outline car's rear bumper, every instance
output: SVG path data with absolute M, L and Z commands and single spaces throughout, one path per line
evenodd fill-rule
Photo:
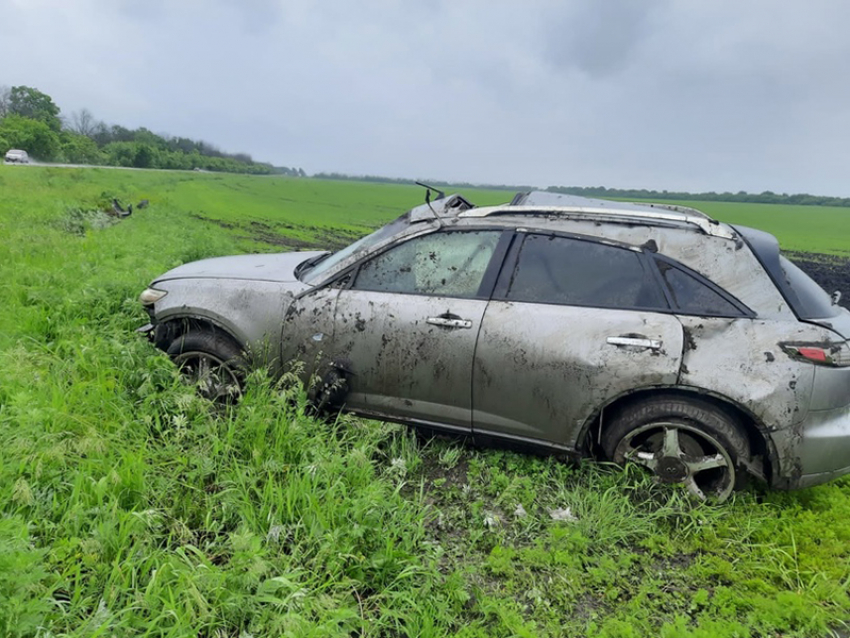
M 820 484 L 850 473 L 850 404 L 839 409 L 810 411 L 802 423 L 774 435 L 774 440 L 779 454 L 778 463 L 779 476 L 775 475 L 773 482 L 775 487 L 787 489 L 798 489 Z

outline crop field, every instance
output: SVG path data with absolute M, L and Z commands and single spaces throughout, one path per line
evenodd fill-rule
M 302 387 L 255 372 L 239 406 L 215 409 L 181 382 L 171 362 L 132 331 L 148 321 L 136 298 L 153 276 L 181 263 L 217 254 L 342 245 L 422 202 L 423 190 L 406 186 L 193 173 L 0 166 L 0 569 L 0 636 L 395 637 L 638 637 L 847 637 L 850 615 L 850 478 L 794 493 L 773 492 L 754 484 L 722 506 L 690 502 L 682 488 L 656 485 L 638 470 L 479 449 L 451 440 L 420 441 L 406 428 L 342 416 L 332 423 L 307 417 Z M 791 251 L 850 255 L 850 209 L 697 203 L 710 214 L 772 231 Z M 151 205 L 120 221 L 99 211 L 115 197 L 125 204 L 149 198 Z M 508 191 L 466 192 L 478 205 L 507 201 Z

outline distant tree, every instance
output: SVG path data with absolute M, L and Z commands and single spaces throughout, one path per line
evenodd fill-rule
M 154 133 L 143 127 L 133 131 L 133 141 L 151 147 L 166 150 L 168 145 L 166 140 L 162 137 Z
M 90 137 L 69 131 L 65 131 L 62 135 L 61 144 L 61 155 L 67 163 L 97 165 L 103 163 L 104 159 L 96 143 Z
M 62 123 L 59 114 L 60 110 L 50 96 L 34 88 L 25 86 L 13 86 L 9 93 L 9 109 L 10 113 L 45 123 L 52 130 L 58 132 L 61 128 Z
M 92 137 L 98 124 L 93 115 L 88 109 L 84 108 L 71 114 L 69 128 L 76 133 L 88 137 Z
M 136 153 L 136 145 L 131 142 L 122 142 L 112 142 L 103 147 L 102 151 L 106 158 L 107 165 L 133 167 Z
M 4 154 L 13 147 L 11 143 L 0 133 L 0 155 Z
M 37 158 L 48 161 L 62 159 L 72 163 L 101 164 L 133 167 L 179 169 L 203 168 L 208 170 L 255 174 L 270 174 L 276 171 L 270 164 L 256 162 L 248 153 L 225 153 L 213 144 L 199 140 L 154 133 L 143 127 L 134 130 L 96 120 L 91 112 L 85 108 L 73 113 L 65 122 L 60 116 L 60 110 L 50 96 L 34 88 L 23 86 L 0 87 L 0 143 L 4 148 L 21 148 Z M 290 169 L 294 175 L 297 169 Z
M 135 143 L 136 148 L 133 160 L 133 166 L 139 168 L 150 168 L 154 167 L 155 150 L 150 145 L 141 143 Z
M 60 147 L 59 137 L 46 123 L 15 115 L 9 115 L 0 122 L 0 136 L 4 137 L 11 148 L 18 148 L 26 151 L 35 158 L 47 161 L 55 159 Z
M 196 150 L 196 143 L 190 139 L 182 137 L 178 137 L 169 139 L 169 149 L 173 151 L 178 151 L 185 154 L 190 154 Z
M 112 140 L 110 127 L 104 121 L 97 121 L 93 126 L 93 130 L 91 136 L 98 146 L 102 148 L 104 146 L 110 143 Z
M 111 142 L 133 142 L 135 137 L 134 132 L 127 128 L 119 125 L 114 125 L 110 127 Z
M 0 119 L 10 114 L 10 95 L 11 91 L 10 87 L 6 86 L 0 86 Z

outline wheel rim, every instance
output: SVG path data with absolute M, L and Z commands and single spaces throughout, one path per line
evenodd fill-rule
M 197 387 L 199 392 L 204 398 L 218 402 L 226 402 L 238 397 L 241 393 L 241 385 L 238 376 L 224 361 L 217 357 L 208 353 L 191 351 L 182 353 L 174 359 L 186 381 Z
M 711 498 L 722 501 L 729 497 L 735 485 L 735 465 L 728 451 L 717 439 L 697 428 L 684 424 L 668 422 L 646 424 L 630 432 L 620 441 L 614 452 L 614 461 L 621 463 L 629 461 L 649 469 L 661 483 L 683 483 L 691 494 L 702 501 Z

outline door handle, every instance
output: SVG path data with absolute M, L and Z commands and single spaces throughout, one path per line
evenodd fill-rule
M 442 315 L 444 316 L 430 317 L 426 318 L 426 323 L 438 326 L 452 328 L 457 328 L 472 329 L 472 321 L 463 319 L 454 315 Z
M 607 343 L 611 345 L 656 350 L 661 350 L 663 343 L 661 340 L 645 338 L 641 337 L 612 337 L 607 337 Z

